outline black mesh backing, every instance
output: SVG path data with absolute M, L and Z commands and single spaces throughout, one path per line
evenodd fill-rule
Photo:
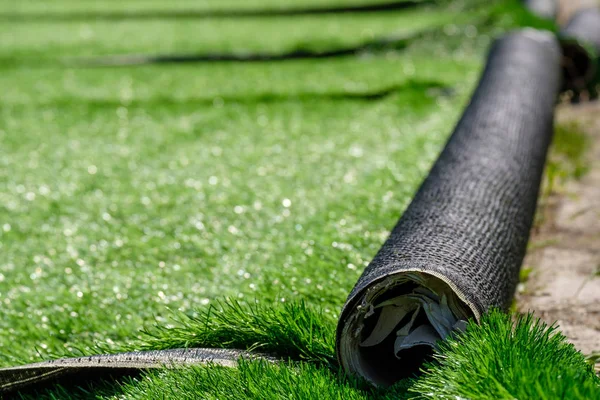
M 338 337 L 365 290 L 390 275 L 409 271 L 420 270 L 441 276 L 464 294 L 470 307 L 480 313 L 492 307 L 508 308 L 514 294 L 533 219 L 547 151 L 553 131 L 553 111 L 560 84 L 560 52 L 557 41 L 549 34 L 529 30 L 511 34 L 496 41 L 491 50 L 483 75 L 469 105 L 431 171 L 381 249 L 359 279 L 344 306 L 338 326 Z

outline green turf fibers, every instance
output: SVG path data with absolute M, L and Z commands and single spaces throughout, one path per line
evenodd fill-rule
M 460 349 L 448 345 L 441 361 L 419 380 L 404 382 L 389 391 L 375 391 L 341 375 L 333 358 L 333 333 L 338 310 L 364 267 L 375 254 L 430 167 L 459 116 L 478 76 L 491 36 L 517 25 L 535 24 L 509 1 L 494 5 L 460 5 L 377 14 L 308 17 L 195 20 L 30 20 L 3 20 L 0 29 L 0 145 L 4 154 L 0 161 L 0 361 L 1 367 L 64 355 L 194 345 L 254 348 L 276 352 L 291 360 L 279 366 L 251 361 L 234 370 L 206 366 L 177 372 L 158 372 L 128 380 L 80 388 L 70 387 L 33 395 L 54 398 L 308 398 L 356 399 L 424 395 L 434 398 L 486 398 L 465 380 L 471 370 L 481 374 L 484 389 L 501 396 L 552 398 L 558 392 L 589 399 L 598 393 L 598 382 L 561 337 L 545 340 L 539 331 L 516 328 L 511 340 L 496 347 L 507 346 L 501 370 L 509 374 L 505 379 L 489 363 L 472 359 L 491 356 L 477 347 L 499 329 L 511 330 L 508 318 L 495 314 L 468 332 Z M 255 64 L 190 64 L 110 68 L 77 68 L 64 63 L 65 57 L 134 53 L 158 53 L 244 50 L 271 51 L 353 45 L 386 34 L 414 34 L 423 30 L 432 31 L 404 49 L 373 52 L 356 57 Z M 0 14 L 76 10 L 80 2 L 58 1 L 1 4 Z M 534 343 L 546 358 L 535 364 L 518 364 L 509 349 L 521 343 Z M 138 1 L 130 0 L 97 4 L 102 10 L 139 8 Z M 205 2 L 201 7 L 240 7 L 241 1 Z M 512 369 L 525 365 L 543 366 L 520 377 Z M 243 7 L 273 7 L 275 2 L 254 0 Z M 448 376 L 452 382 L 440 389 L 435 376 Z M 533 357 L 526 346 L 519 354 L 526 361 Z M 173 7 L 190 7 L 189 2 L 179 1 Z M 147 7 L 164 7 L 164 3 L 150 2 Z M 557 360 L 566 360 L 560 371 Z

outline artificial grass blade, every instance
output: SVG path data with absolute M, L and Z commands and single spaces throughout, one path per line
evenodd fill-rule
M 153 350 L 173 348 L 196 347 L 236 348 L 271 353 L 280 357 L 314 362 L 320 364 L 334 364 L 334 340 L 335 318 L 321 310 L 307 305 L 304 301 L 287 303 L 289 302 L 260 303 L 248 304 L 226 299 L 197 312 L 195 316 L 181 315 L 174 317 L 175 326 L 157 327 L 145 330 L 146 337 L 140 347 L 136 345 L 136 350 Z
M 484 316 L 480 325 L 470 324 L 466 332 L 443 343 L 439 353 L 434 356 L 435 361 L 425 367 L 423 376 L 416 380 L 415 384 L 410 390 L 422 398 L 437 399 L 456 399 L 460 398 L 479 399 L 600 399 L 600 381 L 583 355 L 574 348 L 558 330 L 556 325 L 549 326 L 531 314 L 518 316 L 514 321 L 508 316 L 498 311 L 492 311 Z

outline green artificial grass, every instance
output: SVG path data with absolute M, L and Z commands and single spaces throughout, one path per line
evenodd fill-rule
M 0 28 L 0 34 L 8 38 L 0 51 L 0 57 L 16 56 L 30 59 L 83 56 L 129 53 L 140 54 L 172 54 L 244 51 L 279 52 L 300 48 L 318 49 L 353 46 L 381 36 L 406 34 L 417 30 L 446 24 L 459 17 L 460 13 L 434 9 L 427 11 L 413 9 L 404 11 L 379 14 L 351 14 L 334 17 L 324 15 L 283 18 L 261 17 L 237 19 L 233 18 L 219 18 L 203 20 L 127 20 L 118 22 L 92 19 L 83 24 L 79 21 L 69 22 L 38 21 L 11 23 L 3 23 Z M 260 35 L 248 35 L 248 32 L 260 32 Z
M 424 398 L 439 399 L 455 399 L 459 398 L 478 399 L 600 399 L 600 380 L 582 354 L 578 352 L 554 326 L 549 326 L 530 315 L 519 315 L 514 322 L 507 316 L 499 312 L 491 312 L 483 318 L 481 325 L 470 324 L 466 332 L 442 344 L 441 353 L 435 356 L 436 362 L 425 366 L 425 372 L 409 390 L 418 393 Z
M 233 63 L 197 64 L 91 69 L 25 68 L 18 69 L 6 68 L 0 78 L 0 83 L 6 90 L 0 101 L 9 116 L 10 107 L 21 106 L 20 109 L 33 109 L 35 105 L 89 108 L 137 106 L 142 109 L 160 106 L 182 106 L 186 104 L 199 115 L 226 112 L 241 107 L 236 103 L 275 103 L 295 100 L 299 97 L 308 100 L 332 97 L 351 97 L 391 90 L 412 96 L 414 100 L 404 105 L 408 116 L 412 115 L 412 104 L 415 100 L 418 104 L 445 93 L 434 90 L 428 91 L 426 86 L 450 86 L 445 94 L 459 91 L 464 95 L 476 77 L 481 60 L 470 58 L 454 60 L 448 55 L 441 57 L 445 64 L 443 68 L 430 62 L 429 57 L 421 54 L 403 54 L 396 57 L 357 58 L 342 58 L 320 63 L 314 68 L 315 62 L 307 60 L 282 63 L 249 64 Z M 414 86 L 416 90 L 403 90 L 405 85 Z M 51 118 L 48 113 L 40 118 Z M 188 129 L 198 127 L 192 124 Z
M 278 302 L 274 305 L 257 303 L 243 304 L 234 300 L 217 302 L 217 306 L 212 306 L 200 311 L 198 315 L 186 316 L 181 315 L 171 323 L 169 327 L 159 326 L 143 331 L 145 335 L 141 341 L 132 345 L 129 349 L 165 349 L 197 347 L 244 349 L 250 351 L 276 355 L 280 357 L 304 361 L 331 367 L 337 363 L 334 356 L 335 318 L 329 313 L 307 306 L 305 302 L 295 303 Z
M 3 19 L 0 30 L 3 45 L 0 51 L 0 145 L 3 149 L 0 176 L 0 367 L 66 355 L 190 346 L 238 347 L 276 353 L 289 359 L 289 364 L 246 363 L 238 370 L 207 367 L 174 372 L 153 373 L 120 386 L 108 382 L 85 391 L 72 387 L 44 394 L 53 398 L 131 398 L 174 397 L 241 398 L 286 397 L 285 388 L 298 387 L 297 397 L 365 398 L 405 394 L 408 382 L 393 392 L 377 393 L 343 377 L 335 365 L 333 342 L 337 313 L 365 265 L 374 256 L 432 164 L 469 98 L 492 37 L 516 26 L 541 24 L 517 8 L 513 0 L 493 4 L 477 1 L 437 8 L 364 15 L 206 20 L 97 20 Z M 365 42 L 372 37 L 400 33 L 416 37 L 407 47 L 332 59 L 247 64 L 239 63 L 181 64 L 115 68 L 77 68 L 59 63 L 64 57 L 143 52 L 317 49 Z M 78 2 L 2 2 L 0 16 L 15 13 L 140 10 L 140 1 Z M 169 3 L 169 9 L 284 6 L 272 0 Z M 143 2 L 149 9 L 164 10 L 166 2 Z M 285 1 L 286 7 L 325 2 Z M 217 390 L 211 385 L 216 379 L 226 382 Z M 226 296 L 238 302 L 220 302 Z

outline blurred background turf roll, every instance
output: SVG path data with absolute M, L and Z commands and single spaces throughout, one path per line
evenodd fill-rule
M 585 91 L 596 92 L 595 88 L 599 81 L 598 60 L 600 52 L 600 9 L 597 7 L 586 7 L 576 12 L 567 22 L 564 27 L 560 30 L 559 35 L 564 55 L 563 59 L 564 79 L 564 89 L 578 92 Z

